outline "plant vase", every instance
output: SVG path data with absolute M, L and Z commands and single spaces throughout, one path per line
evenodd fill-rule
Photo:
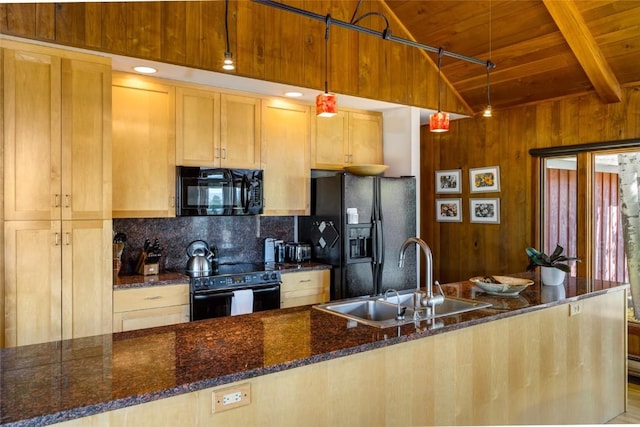
M 552 267 L 547 267 L 541 266 L 541 278 L 542 284 L 549 286 L 558 286 L 563 284 L 565 277 L 566 273 L 559 269 Z

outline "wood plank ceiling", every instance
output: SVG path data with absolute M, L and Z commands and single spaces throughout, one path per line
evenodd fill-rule
M 490 74 L 492 107 L 498 109 L 595 91 L 604 103 L 620 102 L 620 86 L 640 84 L 640 1 L 635 0 L 415 0 L 384 0 L 389 9 L 403 24 L 417 42 L 468 56 L 485 60 L 490 58 L 498 66 Z M 442 61 L 442 72 L 474 112 L 482 111 L 487 102 L 486 81 L 486 70 L 480 65 L 445 57 Z M 428 55 L 437 63 L 437 53 Z

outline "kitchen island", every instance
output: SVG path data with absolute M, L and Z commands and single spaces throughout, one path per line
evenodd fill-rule
M 626 285 L 571 279 L 562 287 L 530 286 L 515 298 L 488 296 L 468 281 L 443 285 L 446 295 L 492 302 L 491 308 L 385 329 L 350 324 L 344 319 L 307 306 L 8 349 L 0 351 L 1 375 L 0 413 L 2 424 L 43 425 L 70 420 L 64 425 L 134 425 L 376 425 L 573 424 L 604 423 L 626 410 Z M 240 386 L 247 405 L 213 413 L 214 390 L 235 390 Z

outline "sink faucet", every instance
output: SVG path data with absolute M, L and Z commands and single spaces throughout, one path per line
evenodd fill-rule
M 420 289 L 420 284 L 418 281 L 416 290 L 414 293 L 414 311 L 426 307 L 427 311 L 427 315 L 431 312 L 435 312 L 434 310 L 436 305 L 441 305 L 444 301 L 444 295 L 441 290 L 440 291 L 440 295 L 434 295 L 432 290 L 433 282 L 433 259 L 431 249 L 424 240 L 416 237 L 410 237 L 403 242 L 400 250 L 398 267 L 403 268 L 404 266 L 405 254 L 407 248 L 413 244 L 420 246 L 426 257 L 426 293 L 423 293 Z
M 386 301 L 388 297 L 388 293 L 391 292 L 395 292 L 397 300 L 397 313 L 396 320 L 404 320 L 404 314 L 406 311 L 406 307 L 402 307 L 400 301 L 399 293 L 396 289 L 390 288 L 385 291 L 384 296 L 384 300 Z

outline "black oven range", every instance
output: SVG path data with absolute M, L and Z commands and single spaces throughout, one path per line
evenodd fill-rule
M 242 263 L 225 263 L 216 265 L 210 276 L 190 277 L 190 294 L 191 300 L 190 321 L 219 317 L 242 313 L 232 313 L 244 297 L 244 305 L 249 307 L 247 312 L 263 311 L 280 308 L 280 292 L 281 276 L 279 271 L 270 269 L 268 264 Z M 247 291 L 251 291 L 249 295 L 247 300 Z

